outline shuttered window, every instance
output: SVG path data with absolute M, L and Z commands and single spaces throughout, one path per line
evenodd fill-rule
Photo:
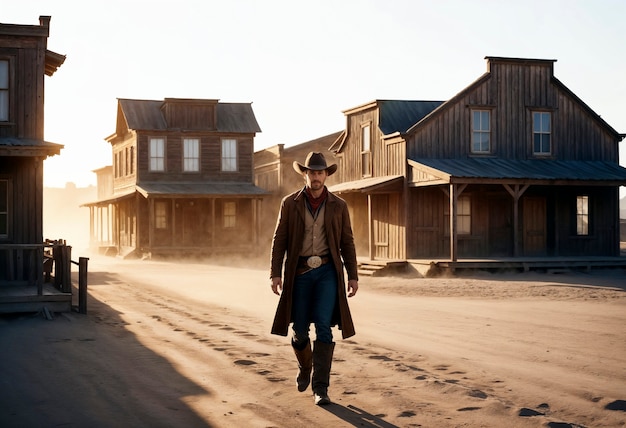
M 472 153 L 489 153 L 491 150 L 491 128 L 490 111 L 486 110 L 472 110 L 472 142 L 471 149 Z
M 183 170 L 186 172 L 199 172 L 199 139 L 187 139 L 187 138 L 183 140 Z
M 149 167 L 150 171 L 165 171 L 165 138 L 151 138 L 150 141 L 149 154 L 150 160 Z
M 232 172 L 237 171 L 237 141 L 234 139 L 222 139 L 222 155 L 221 159 L 222 171 L 228 172 Z
M 9 121 L 9 62 L 6 60 L 0 60 L 0 121 Z
M 551 154 L 551 112 L 533 112 L 533 153 L 536 155 L 547 155 Z

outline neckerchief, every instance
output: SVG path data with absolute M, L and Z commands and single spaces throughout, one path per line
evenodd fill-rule
M 328 194 L 327 188 L 325 186 L 321 195 L 317 198 L 313 197 L 311 193 L 310 188 L 307 187 L 305 192 L 307 197 L 307 205 L 310 209 L 315 218 L 315 216 L 319 208 L 326 199 Z

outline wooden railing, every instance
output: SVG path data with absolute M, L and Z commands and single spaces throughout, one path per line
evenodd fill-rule
M 62 292 L 71 292 L 71 247 L 66 245 L 65 241 L 47 241 L 41 244 L 0 244 L 0 282 L 4 285 L 37 285 L 37 295 L 43 295 L 43 283 L 53 281 L 54 286 Z

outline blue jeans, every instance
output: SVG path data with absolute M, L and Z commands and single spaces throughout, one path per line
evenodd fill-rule
M 331 322 L 337 299 L 337 278 L 334 265 L 330 262 L 295 277 L 292 307 L 292 313 L 294 337 L 294 343 L 304 343 L 309 337 L 309 330 L 311 321 L 315 324 L 316 334 L 316 340 L 325 343 L 332 343 Z

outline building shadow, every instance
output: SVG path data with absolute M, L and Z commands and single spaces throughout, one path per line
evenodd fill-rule
M 322 406 L 323 409 L 333 414 L 339 418 L 355 427 L 376 428 L 399 428 L 398 426 L 385 421 L 378 416 L 369 413 L 353 405 L 348 405 L 347 407 L 334 403 L 326 406 Z

